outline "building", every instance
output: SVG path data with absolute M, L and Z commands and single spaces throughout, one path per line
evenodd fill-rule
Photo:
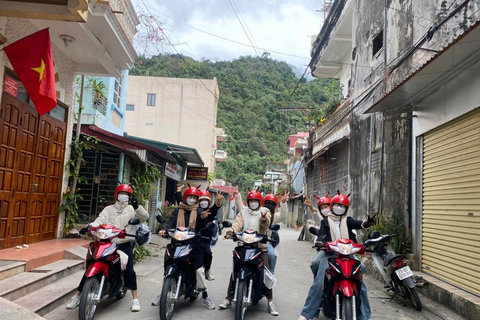
M 135 30 L 135 12 L 129 0 L 110 2 L 91 2 L 82 0 L 72 3 L 65 1 L 52 8 L 51 1 L 35 0 L 28 4 L 10 1 L 0 9 L 0 17 L 1 43 L 6 45 L 40 30 L 48 27 L 52 44 L 52 53 L 58 80 L 56 84 L 58 106 L 47 114 L 39 116 L 37 111 L 29 104 L 30 100 L 4 53 L 0 62 L 0 83 L 4 89 L 5 82 L 18 89 L 8 92 L 3 91 L 1 106 L 0 159 L 0 197 L 1 201 L 0 228 L 0 248 L 4 248 L 61 237 L 65 218 L 64 213 L 59 211 L 62 195 L 66 191 L 68 175 L 64 165 L 70 157 L 70 142 L 72 138 L 74 119 L 75 86 L 77 74 L 93 74 L 105 76 L 120 77 L 123 71 L 130 68 L 136 56 L 132 41 Z M 119 11 L 125 12 L 121 15 L 115 14 Z
M 203 167 L 207 168 L 209 173 L 215 173 L 216 161 L 225 161 L 227 157 L 226 152 L 217 149 L 217 143 L 227 138 L 224 130 L 216 127 L 217 111 L 219 92 L 218 84 L 216 79 L 186 79 L 136 76 L 129 76 L 127 100 L 127 108 L 125 120 L 125 131 L 128 135 L 172 144 L 185 146 L 197 150 L 203 162 Z M 205 187 L 209 184 L 205 178 L 200 184 Z M 193 179 L 191 183 L 197 183 Z M 181 152 L 171 151 L 178 154 Z

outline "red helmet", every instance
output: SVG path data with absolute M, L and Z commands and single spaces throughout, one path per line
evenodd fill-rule
M 340 194 L 338 191 L 338 194 L 334 196 L 331 200 L 331 207 L 333 207 L 333 204 L 336 203 L 341 204 L 347 206 L 347 209 L 350 205 L 350 203 L 348 197 L 350 195 L 346 195 Z
M 277 196 L 271 193 L 267 194 L 263 199 L 264 203 L 266 201 L 271 201 L 275 203 L 275 208 L 279 207 L 278 206 L 278 200 Z
M 317 206 L 320 207 L 322 205 L 327 204 L 331 206 L 332 200 L 332 199 L 328 197 L 329 193 L 325 193 L 327 194 L 323 197 L 320 197 L 316 195 L 313 196 L 317 199 L 318 199 L 318 203 Z
M 208 188 L 204 191 L 199 190 L 200 194 L 199 200 L 205 199 L 209 200 L 210 203 L 212 201 L 212 197 L 208 190 L 210 188 L 206 187 Z
M 201 192 L 198 188 L 194 187 L 193 187 L 189 185 L 189 188 L 186 189 L 183 194 L 183 202 L 186 203 L 186 198 L 188 195 L 192 195 L 198 197 L 196 198 L 200 197 L 201 193 Z
M 247 195 L 247 202 L 248 204 L 248 200 L 253 200 L 255 199 L 260 201 L 260 206 L 263 206 L 263 198 L 261 194 L 258 190 L 258 188 L 255 190 L 249 190 L 249 193 Z
M 115 189 L 114 194 L 114 198 L 115 202 L 117 200 L 118 192 L 125 192 L 129 193 L 130 197 L 132 196 L 133 192 L 132 188 L 127 184 L 121 184 Z

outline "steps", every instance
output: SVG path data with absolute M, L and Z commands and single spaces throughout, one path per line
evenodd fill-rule
M 0 280 L 4 279 L 25 271 L 26 262 L 20 261 L 1 261 L 0 259 Z

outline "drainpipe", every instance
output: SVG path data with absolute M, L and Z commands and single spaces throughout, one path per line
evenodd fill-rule
M 119 160 L 119 167 L 118 176 L 117 178 L 119 182 L 123 183 L 124 174 L 125 160 L 125 155 L 124 153 L 120 153 Z
M 367 191 L 367 207 L 366 209 L 367 213 L 370 213 L 370 208 L 371 188 L 371 183 L 372 163 L 372 154 L 373 136 L 374 118 L 374 114 L 370 114 L 370 134 L 368 162 L 368 169 L 367 186 L 368 184 Z
M 79 109 L 77 122 L 76 139 L 75 137 L 76 144 L 77 146 L 80 140 L 81 126 L 82 115 L 83 105 L 84 89 L 85 81 L 85 77 L 83 74 L 81 77 L 81 88 L 80 92 Z M 79 172 L 81 164 L 81 161 L 83 153 L 81 151 L 76 161 L 75 168 L 75 172 Z M 73 179 L 71 191 L 72 195 L 75 195 L 76 191 L 77 181 L 77 179 Z

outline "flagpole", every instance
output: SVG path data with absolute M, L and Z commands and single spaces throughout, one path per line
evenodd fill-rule
M 78 147 L 80 140 L 81 127 L 82 117 L 83 105 L 84 89 L 85 81 L 85 77 L 82 73 L 81 79 L 81 83 L 79 103 L 79 111 L 77 117 L 77 128 L 76 133 L 75 144 L 74 145 Z M 83 152 L 80 150 L 75 150 L 79 152 L 77 156 L 75 167 L 75 172 L 74 179 L 72 183 L 72 186 L 71 191 L 74 196 L 76 192 L 77 179 L 75 177 L 77 176 L 80 169 L 82 156 L 83 156 Z

